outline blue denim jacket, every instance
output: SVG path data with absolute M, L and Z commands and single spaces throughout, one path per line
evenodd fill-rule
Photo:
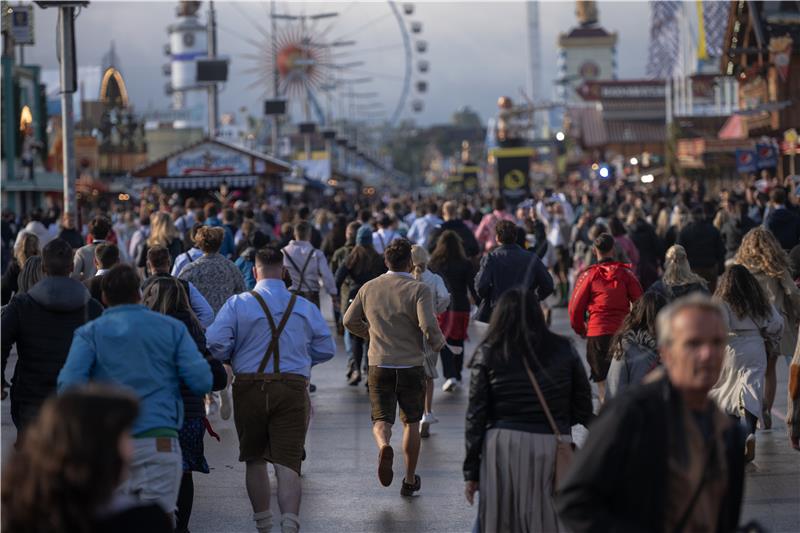
M 140 413 L 132 428 L 133 435 L 157 428 L 171 428 L 177 430 L 182 426 L 184 412 L 180 390 L 180 382 L 184 382 L 194 394 L 201 395 L 211 391 L 212 375 L 209 364 L 200 353 L 184 324 L 177 320 L 150 310 L 142 305 L 128 304 L 107 308 L 103 315 L 76 330 L 66 362 L 58 377 L 58 390 L 63 391 L 69 387 L 91 381 L 106 382 L 129 388 L 139 397 Z

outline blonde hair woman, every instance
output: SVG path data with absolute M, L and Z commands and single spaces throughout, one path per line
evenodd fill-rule
M 450 303 L 450 295 L 442 277 L 430 271 L 427 267 L 430 260 L 430 256 L 426 249 L 415 244 L 411 249 L 411 256 L 413 268 L 412 273 L 413 277 L 428 286 L 434 294 L 434 309 L 437 315 L 446 311 Z M 425 407 L 423 417 L 420 423 L 420 437 L 429 437 L 429 425 L 438 422 L 432 412 L 433 382 L 438 377 L 437 366 L 439 352 L 432 349 L 426 345 L 424 363 L 426 378 L 426 386 Z
M 784 321 L 783 333 L 779 344 L 778 353 L 768 354 L 762 421 L 765 429 L 771 428 L 771 418 L 770 414 L 776 391 L 776 360 L 778 355 L 785 355 L 788 363 L 794 352 L 798 341 L 798 327 L 800 323 L 800 291 L 793 282 L 788 256 L 772 233 L 762 225 L 749 231 L 743 238 L 733 262 L 744 266 L 752 273 L 766 293 L 770 302 L 780 313 Z
M 14 255 L 2 277 L 2 305 L 6 305 L 10 300 L 14 293 L 19 292 L 18 279 L 28 258 L 39 255 L 40 252 L 39 247 L 40 240 L 36 234 L 28 232 L 24 232 L 14 248 Z
M 154 212 L 150 218 L 150 234 L 137 259 L 137 266 L 142 269 L 146 269 L 147 253 L 150 248 L 157 246 L 162 246 L 168 249 L 170 254 L 170 269 L 176 258 L 183 252 L 183 244 L 178 231 L 175 226 L 170 214 L 163 212 Z
M 708 295 L 707 281 L 693 272 L 690 267 L 685 249 L 680 245 L 673 245 L 667 251 L 665 258 L 665 271 L 661 279 L 654 283 L 649 290 L 660 292 L 669 302 L 692 292 L 701 292 Z

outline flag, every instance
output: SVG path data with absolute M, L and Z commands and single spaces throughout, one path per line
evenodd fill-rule
M 736 159 L 737 171 L 741 173 L 754 173 L 757 169 L 757 164 L 756 166 L 757 156 L 756 151 L 751 149 L 737 149 L 735 153 L 736 155 Z
M 760 169 L 777 167 L 777 155 L 775 147 L 770 144 L 757 144 L 756 148 L 757 154 L 757 168 Z
M 666 79 L 672 77 L 680 52 L 680 36 L 679 15 L 681 8 L 681 2 L 674 0 L 651 0 L 651 14 L 650 37 L 648 60 L 646 72 L 648 77 L 652 79 Z
M 712 58 L 721 58 L 723 51 L 723 44 L 727 27 L 727 21 L 731 7 L 730 2 L 705 0 L 703 3 L 703 24 L 706 35 L 706 51 L 708 56 Z
M 530 181 L 529 174 L 531 157 L 534 149 L 526 147 L 513 148 L 497 149 L 492 152 L 496 160 L 499 189 L 507 204 L 512 208 L 525 199 L 530 195 Z

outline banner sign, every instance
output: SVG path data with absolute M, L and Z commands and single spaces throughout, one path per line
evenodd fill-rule
M 462 177 L 463 191 L 467 194 L 474 194 L 479 192 L 479 175 L 480 167 L 476 166 L 464 166 L 459 170 Z
M 35 44 L 34 37 L 34 21 L 33 6 L 29 5 L 20 5 L 10 6 L 5 2 L 3 2 L 4 33 L 6 31 L 10 33 L 15 45 L 31 45 Z
M 776 148 L 770 144 L 757 144 L 756 147 L 758 157 L 757 162 L 757 169 L 773 168 L 777 167 L 778 160 Z
M 739 149 L 735 150 L 737 171 L 741 173 L 751 173 L 757 171 L 757 155 L 755 150 L 743 149 Z
M 452 173 L 447 176 L 445 184 L 445 190 L 446 194 L 451 195 L 459 195 L 464 192 L 464 188 L 463 175 L 460 173 Z
M 529 177 L 530 163 L 534 150 L 528 147 L 517 147 L 519 148 L 496 149 L 492 153 L 496 160 L 499 190 L 501 194 L 511 208 L 528 197 L 530 193 L 530 181 Z
M 239 152 L 211 143 L 204 143 L 192 149 L 171 157 L 167 161 L 167 172 L 169 176 L 191 176 L 206 175 L 249 174 L 253 171 L 251 157 Z

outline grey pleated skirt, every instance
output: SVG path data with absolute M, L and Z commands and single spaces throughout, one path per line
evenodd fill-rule
M 555 470 L 556 440 L 553 434 L 541 434 L 505 429 L 489 429 L 485 437 L 480 470 L 479 505 L 480 533 L 546 533 L 564 531 L 564 527 L 559 524 L 553 501 L 553 482 Z

